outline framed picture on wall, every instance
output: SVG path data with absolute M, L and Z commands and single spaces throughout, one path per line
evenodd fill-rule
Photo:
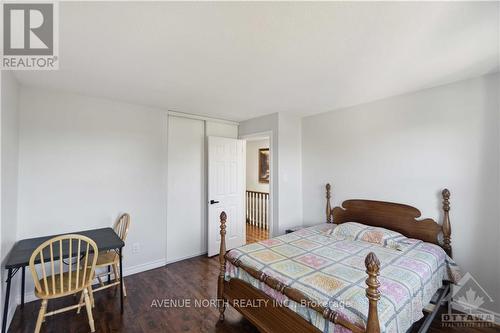
M 270 158 L 269 152 L 269 148 L 263 148 L 259 149 L 259 183 L 269 183 L 270 173 L 270 163 L 269 156 Z

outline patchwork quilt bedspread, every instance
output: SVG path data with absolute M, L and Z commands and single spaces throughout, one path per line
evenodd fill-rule
M 312 300 L 329 307 L 337 312 L 343 318 L 360 327 L 365 328 L 368 312 L 368 300 L 365 295 L 367 273 L 364 262 L 366 255 L 370 252 L 375 252 L 381 263 L 379 281 L 381 285 L 379 289 L 382 296 L 378 303 L 378 314 L 382 332 L 405 332 L 415 322 L 423 317 L 422 310 L 430 301 L 435 292 L 441 287 L 443 279 L 453 281 L 454 263 L 439 246 L 413 239 L 408 239 L 403 250 L 397 250 L 368 242 L 343 238 L 327 234 L 335 226 L 331 224 L 321 224 L 267 240 L 247 245 L 230 251 L 228 255 L 283 282 L 288 286 L 300 290 Z M 325 320 L 321 314 L 293 301 L 254 278 L 244 271 L 228 262 L 226 268 L 226 280 L 237 278 L 249 283 L 300 315 L 323 332 L 349 332 L 349 330 Z

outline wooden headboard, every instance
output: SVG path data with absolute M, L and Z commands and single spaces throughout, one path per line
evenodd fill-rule
M 438 224 L 435 220 L 429 218 L 420 220 L 421 212 L 416 208 L 408 205 L 397 203 L 356 199 L 344 201 L 341 207 L 335 207 L 332 209 L 330 204 L 331 194 L 331 188 L 330 184 L 326 184 L 326 196 L 327 200 L 326 211 L 327 222 L 332 223 L 339 224 L 347 222 L 356 222 L 372 226 L 386 228 L 400 233 L 407 237 L 421 240 L 439 245 L 452 257 L 451 238 L 451 226 L 449 216 L 450 205 L 449 204 L 450 193 L 448 189 L 442 190 L 444 216 L 442 224 Z M 442 232 L 443 236 L 443 243 L 439 242 L 438 237 Z

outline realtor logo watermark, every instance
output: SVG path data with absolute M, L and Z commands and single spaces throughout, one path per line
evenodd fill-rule
M 487 292 L 481 286 L 470 273 L 466 273 L 460 280 L 457 285 L 453 286 L 453 291 L 449 297 L 449 304 L 448 313 L 442 313 L 442 326 L 447 327 L 460 327 L 464 328 L 481 327 L 493 327 L 495 322 L 495 313 L 484 309 L 484 306 L 493 303 L 493 300 Z M 454 312 L 453 309 L 460 311 L 460 313 Z
M 2 51 L 1 68 L 12 70 L 53 70 L 58 69 L 58 6 L 57 2 L 4 2 L 2 5 L 2 16 L 3 20 L 2 29 Z

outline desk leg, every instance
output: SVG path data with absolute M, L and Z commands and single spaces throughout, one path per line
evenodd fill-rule
M 121 312 L 123 315 L 123 274 L 122 255 L 122 248 L 120 248 L 119 251 L 119 265 L 120 283 L 120 298 Z
M 25 268 L 23 265 L 21 273 L 21 301 L 20 308 L 22 309 L 24 308 L 25 298 Z
M 110 276 L 111 272 L 111 268 L 108 264 L 107 269 L 107 273 L 108 273 L 107 277 L 107 281 L 108 285 L 112 282 L 109 281 L 111 281 Z
M 6 282 L 7 284 L 6 289 L 5 302 L 3 314 L 2 325 L 2 333 L 6 333 L 6 328 L 8 312 L 9 299 L 10 295 L 11 280 L 12 276 L 12 269 L 8 269 L 8 274 Z

